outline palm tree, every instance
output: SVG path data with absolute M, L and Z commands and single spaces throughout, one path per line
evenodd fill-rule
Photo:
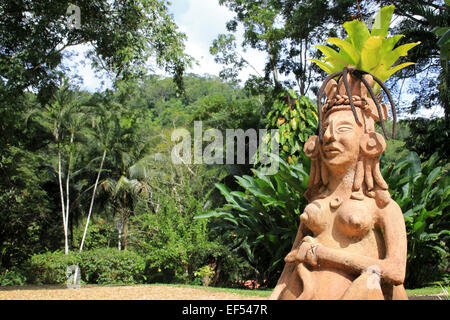
M 118 228 L 119 234 L 118 245 L 119 251 L 123 246 L 123 249 L 127 249 L 128 226 L 128 221 L 130 216 L 133 212 L 135 204 L 139 197 L 149 193 L 150 187 L 147 181 L 150 175 L 150 165 L 149 161 L 150 157 L 148 155 L 143 158 L 130 165 L 126 171 L 126 174 L 120 176 L 117 180 L 110 178 L 104 181 L 103 186 L 105 190 L 109 193 L 112 199 L 115 209 L 119 214 L 119 219 Z M 128 158 L 128 155 L 124 155 L 124 158 Z
M 86 223 L 82 239 L 80 246 L 79 251 L 82 252 L 85 241 L 88 228 L 93 208 L 96 193 L 107 152 L 109 146 L 111 142 L 111 135 L 114 131 L 112 126 L 114 118 L 113 120 L 114 113 L 109 110 L 105 105 L 100 103 L 96 107 L 97 115 L 92 118 L 92 125 L 93 129 L 91 135 L 91 143 L 93 143 L 102 150 L 102 154 L 100 164 L 95 182 L 91 199 Z
M 33 109 L 26 117 L 28 122 L 31 118 L 52 133 L 57 150 L 57 178 L 60 194 L 63 225 L 65 244 L 65 254 L 69 253 L 69 220 L 71 204 L 70 201 L 70 186 L 74 163 L 74 156 L 76 152 L 77 143 L 83 140 L 83 128 L 86 118 L 86 114 L 82 112 L 82 108 L 86 100 L 82 94 L 70 87 L 67 80 L 62 80 L 64 81 L 61 87 L 55 94 L 52 100 L 41 108 Z M 65 164 L 66 170 L 64 179 L 64 158 L 66 159 Z

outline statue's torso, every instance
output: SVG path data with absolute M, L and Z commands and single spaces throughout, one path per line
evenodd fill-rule
M 306 207 L 304 212 L 301 217 L 301 221 L 314 235 L 316 241 L 328 248 L 344 250 L 354 254 L 362 255 L 379 259 L 383 259 L 385 254 L 385 249 L 381 232 L 377 227 L 376 214 L 378 209 L 373 199 L 364 196 L 362 200 L 350 199 L 344 200 L 331 196 L 323 199 L 319 199 L 312 202 Z M 329 266 L 324 265 L 320 265 L 314 268 L 310 268 L 314 280 L 315 294 L 315 299 L 337 299 L 341 298 L 358 274 L 350 274 Z

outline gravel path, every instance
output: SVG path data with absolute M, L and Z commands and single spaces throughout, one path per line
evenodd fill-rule
M 12 287 L 0 287 L 0 300 L 266 300 L 266 297 L 245 295 L 227 292 L 222 292 L 209 289 L 182 287 L 166 285 L 147 285 L 125 286 L 106 286 L 86 285 L 78 289 L 69 289 L 65 287 L 57 286 L 34 286 Z M 409 300 L 445 300 L 449 298 L 440 293 L 439 295 L 416 296 L 410 296 Z
M 255 296 L 242 295 L 205 289 L 160 285 L 124 286 L 91 286 L 87 285 L 77 289 L 70 289 L 59 286 L 36 286 L 14 287 L 6 287 L 0 288 L 0 300 L 262 300 L 267 298 Z

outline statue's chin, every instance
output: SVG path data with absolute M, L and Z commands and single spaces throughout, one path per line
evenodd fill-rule
M 333 168 L 346 169 L 350 167 L 356 163 L 357 159 L 355 159 L 347 154 L 340 152 L 327 152 L 326 154 L 325 152 L 325 156 L 323 159 L 326 166 L 333 170 Z
M 325 155 L 324 159 L 325 163 L 330 165 L 333 166 L 343 165 L 347 163 L 349 159 L 342 152 L 334 151 L 329 151 L 331 152 L 326 152 Z

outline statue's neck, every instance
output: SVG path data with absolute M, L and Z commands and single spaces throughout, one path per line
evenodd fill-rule
M 356 165 L 345 168 L 347 170 L 335 170 L 328 168 L 329 172 L 329 178 L 328 189 L 330 193 L 341 197 L 345 199 L 350 197 L 352 193 L 353 189 L 353 184 L 355 173 L 355 169 Z

